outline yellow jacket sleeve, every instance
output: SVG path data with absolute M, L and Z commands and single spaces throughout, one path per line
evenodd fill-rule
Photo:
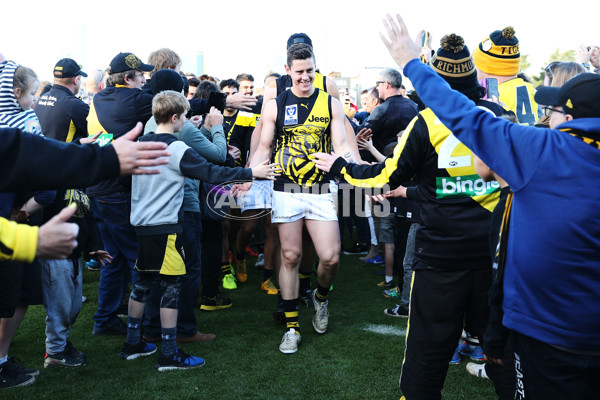
M 31 263 L 35 259 L 38 237 L 38 227 L 31 226 L 24 224 L 18 224 L 0 217 L 0 261 L 19 261 Z

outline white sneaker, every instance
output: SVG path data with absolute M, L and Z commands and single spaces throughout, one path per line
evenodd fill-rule
M 316 294 L 317 290 L 315 289 L 312 294 L 314 309 L 315 311 L 313 316 L 312 323 L 314 328 L 317 333 L 322 334 L 326 332 L 328 327 L 329 312 L 328 311 L 328 300 L 323 303 L 319 302 L 316 298 Z
M 466 369 L 470 374 L 480 378 L 489 379 L 486 373 L 485 368 L 485 364 L 481 364 L 472 362 L 468 362 L 466 366 Z
M 264 267 L 265 265 L 265 261 L 264 254 L 260 253 L 262 254 L 259 254 L 255 263 L 255 267 Z
M 292 354 L 298 351 L 298 345 L 301 340 L 301 335 L 294 330 L 296 329 L 290 328 L 289 331 L 285 332 L 280 345 L 279 348 L 280 351 L 285 354 Z

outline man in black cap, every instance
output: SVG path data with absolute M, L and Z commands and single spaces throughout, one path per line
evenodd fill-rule
M 35 112 L 39 119 L 43 134 L 48 137 L 65 142 L 72 142 L 88 136 L 87 124 L 86 120 L 89 112 L 89 106 L 84 102 L 76 97 L 81 87 L 83 78 L 88 76 L 72 58 L 63 58 L 57 62 L 54 68 L 54 84 L 50 90 L 40 97 L 34 108 Z
M 113 258 L 112 262 L 102 268 L 99 285 L 98 308 L 94 316 L 93 334 L 126 334 L 126 326 L 117 315 L 123 298 L 128 290 L 128 281 L 135 283 L 136 275 L 134 268 L 137 255 L 137 239 L 129 220 L 131 196 L 129 189 L 124 187 L 115 178 L 100 183 L 87 189 L 92 210 L 96 218 L 103 222 L 99 227 L 105 248 Z M 143 93 L 141 89 L 146 81 L 144 73 L 152 71 L 155 66 L 144 64 L 134 53 L 118 53 L 112 60 L 108 69 L 107 87 L 93 97 L 88 118 L 88 131 L 92 133 L 103 131 L 98 143 L 102 146 L 110 143 L 130 130 L 139 122 L 145 123 L 152 115 L 152 104 L 153 94 Z
M 88 121 L 88 131 L 94 133 L 101 131 L 114 135 L 111 140 L 116 138 L 133 127 L 138 121 L 144 123 L 152 116 L 151 109 L 152 95 L 148 93 L 142 93 L 141 89 L 146 82 L 145 73 L 153 70 L 154 66 L 142 62 L 138 57 L 131 53 L 120 53 L 113 58 L 107 71 L 108 75 L 105 89 L 94 96 Z
M 385 25 L 387 36 L 381 36 L 391 55 L 411 81 L 424 103 L 433 109 L 440 121 L 452 130 L 457 139 L 473 150 L 484 163 L 510 185 L 513 195 L 506 208 L 510 215 L 505 217 L 506 243 L 500 245 L 500 257 L 504 265 L 503 325 L 511 331 L 517 377 L 516 398 L 539 399 L 561 398 L 584 399 L 600 399 L 600 292 L 597 287 L 600 280 L 600 187 L 596 179 L 600 174 L 600 76 L 588 72 L 575 76 L 561 87 L 541 87 L 535 95 L 536 103 L 544 105 L 545 113 L 551 113 L 549 129 L 523 126 L 494 117 L 448 87 L 430 68 L 419 62 L 419 45 L 412 40 L 401 17 L 397 14 L 397 22 L 388 15 Z M 412 303 L 410 323 L 412 329 Z
M 80 250 L 66 259 L 41 259 L 43 304 L 47 314 L 46 323 L 46 355 L 44 361 L 45 368 L 51 365 L 82 366 L 86 363 L 84 354 L 75 349 L 68 339 L 71 327 L 81 309 L 82 289 L 82 268 L 79 260 Z M 35 107 L 44 135 L 63 142 L 80 142 L 81 139 L 88 140 L 88 135 L 86 118 L 89 112 L 89 106 L 76 96 L 82 85 L 82 78 L 88 76 L 72 58 L 62 58 L 54 67 L 54 84 L 50 90 L 41 96 Z M 43 221 L 48 221 L 60 213 L 63 207 L 70 202 L 66 200 L 66 190 L 58 190 L 54 201 L 43 210 Z M 80 232 L 89 232 L 85 218 L 81 215 L 72 221 L 80 225 Z M 83 233 L 78 239 L 87 245 L 88 237 Z M 97 241 L 95 246 L 101 250 L 102 244 Z

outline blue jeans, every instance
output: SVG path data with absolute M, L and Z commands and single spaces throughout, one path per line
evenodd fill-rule
M 102 267 L 100 277 L 98 297 L 98 308 L 94 316 L 94 331 L 100 331 L 105 330 L 119 321 L 117 314 L 122 301 L 128 290 L 129 283 L 134 284 L 137 276 L 134 268 L 137 256 L 137 237 L 130 222 L 131 199 L 129 193 L 116 193 L 108 195 L 93 197 L 91 203 L 93 213 L 95 217 L 103 222 L 99 226 L 105 249 L 113 258 L 112 262 Z
M 64 350 L 72 327 L 82 307 L 82 270 L 80 261 L 67 260 L 41 260 L 42 272 L 43 303 L 47 314 L 46 321 L 46 353 L 51 354 L 57 354 Z
M 193 336 L 197 331 L 197 319 L 194 309 L 199 292 L 202 271 L 200 258 L 202 225 L 201 214 L 196 212 L 185 212 L 183 223 L 183 243 L 185 258 L 186 274 L 181 276 L 180 287 L 180 294 L 178 304 L 177 337 L 185 338 Z M 161 328 L 159 312 L 159 308 L 161 297 L 161 292 L 160 287 L 154 287 L 151 292 L 146 303 L 143 327 L 145 337 L 160 337 L 161 333 Z

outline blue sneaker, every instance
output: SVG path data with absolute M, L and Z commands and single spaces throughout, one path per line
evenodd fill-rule
M 206 362 L 202 358 L 189 355 L 181 350 L 178 350 L 174 355 L 169 358 L 160 353 L 157 359 L 156 365 L 156 369 L 161 372 L 164 371 L 184 369 L 190 369 L 199 367 L 203 366 Z
M 376 264 L 376 265 L 380 264 L 384 264 L 385 261 L 381 255 L 378 255 L 370 259 L 366 259 L 365 262 L 369 264 Z
M 471 345 L 465 341 L 459 346 L 458 350 L 462 355 L 470 357 L 471 360 L 476 361 L 483 361 L 485 360 L 483 352 L 481 347 L 476 345 Z
M 90 261 L 86 262 L 85 265 L 86 269 L 87 269 L 91 271 L 98 271 L 101 269 L 101 265 L 100 264 L 97 260 L 92 258 Z
M 141 357 L 149 355 L 155 353 L 157 348 L 154 344 L 142 340 L 137 345 L 132 345 L 126 342 L 124 343 L 118 356 L 120 358 L 126 360 L 132 360 Z
M 461 363 L 462 361 L 461 355 L 458 350 L 458 348 L 457 348 L 454 353 L 453 357 L 449 364 L 452 365 L 457 365 Z

